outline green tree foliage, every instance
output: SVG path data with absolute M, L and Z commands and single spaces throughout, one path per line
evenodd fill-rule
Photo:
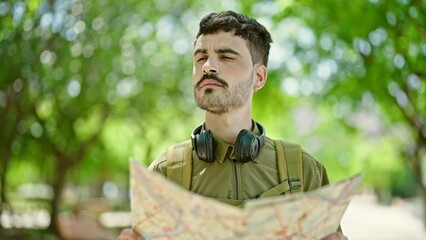
M 74 180 L 93 181 L 98 174 L 105 178 L 109 178 L 108 174 L 124 174 L 127 170 L 127 158 L 131 151 L 120 151 L 129 142 L 126 137 L 139 138 L 140 147 L 146 151 L 144 158 L 149 159 L 153 157 L 150 151 L 159 140 L 157 136 L 170 137 L 172 130 L 179 131 L 174 125 L 181 123 L 194 107 L 181 100 L 176 108 L 174 99 L 188 93 L 189 88 L 180 84 L 180 80 L 191 74 L 180 65 L 188 62 L 189 58 L 177 57 L 175 53 L 191 47 L 183 23 L 178 17 L 165 12 L 157 12 L 155 6 L 140 5 L 137 1 L 124 4 L 111 1 L 93 1 L 89 2 L 69 1 L 15 1 L 1 3 L 1 88 L 0 95 L 2 135 L 2 182 L 2 203 L 7 203 L 8 180 L 17 184 L 30 180 L 44 181 L 53 187 L 54 196 L 51 202 L 51 228 L 57 228 L 56 216 L 60 210 L 61 194 L 70 169 Z M 20 167 L 35 166 L 40 173 L 38 177 L 16 179 L 8 168 L 21 160 L 29 164 Z M 174 46 L 164 43 L 172 38 L 181 43 Z M 132 126 L 122 131 L 123 125 Z M 170 124 L 162 124 L 168 120 Z
M 296 21 L 301 20 L 298 24 L 304 33 L 294 40 L 294 51 L 300 60 L 302 68 L 296 74 L 297 79 L 306 79 L 307 84 L 299 84 L 301 95 L 307 87 L 312 89 L 312 93 L 316 95 L 315 90 L 319 88 L 318 94 L 321 104 L 330 104 L 333 108 L 332 114 L 345 125 L 361 133 L 365 136 L 350 147 L 354 156 L 352 160 L 361 160 L 362 153 L 369 152 L 363 165 L 366 170 L 372 170 L 366 177 L 367 181 L 375 182 L 376 187 L 382 185 L 379 191 L 388 191 L 402 182 L 411 183 L 413 178 L 406 174 L 407 170 L 396 165 L 407 167 L 417 182 L 418 190 L 426 206 L 426 184 L 424 180 L 424 173 L 426 157 L 426 71 L 424 67 L 426 60 L 426 28 L 426 3 L 422 1 L 379 1 L 372 0 L 355 2 L 331 1 L 301 1 L 285 11 L 277 12 L 274 16 L 278 23 L 288 22 L 288 28 Z M 356 150 L 364 141 L 370 144 L 372 139 L 377 143 L 367 148 Z M 398 191 L 407 193 L 406 189 L 414 189 L 407 184 Z M 394 178 L 399 175 L 400 180 L 405 178 L 396 185 Z M 380 180 L 384 175 L 388 179 L 387 184 Z M 298 20 L 287 21 L 296 15 Z M 406 163 L 397 163 L 401 158 Z M 416 195 L 413 190 L 410 195 Z M 290 69 L 290 74 L 295 75 Z

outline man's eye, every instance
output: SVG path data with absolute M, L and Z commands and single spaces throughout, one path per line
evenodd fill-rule
M 222 59 L 225 59 L 230 60 L 235 59 L 233 57 L 225 56 L 223 56 Z
M 205 61 L 206 59 L 206 57 L 201 57 L 197 59 L 197 62 Z

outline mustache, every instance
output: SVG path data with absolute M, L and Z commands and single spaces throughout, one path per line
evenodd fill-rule
M 228 87 L 228 86 L 227 82 L 216 75 L 214 74 L 204 74 L 201 78 L 196 84 L 197 89 L 203 81 L 208 79 L 217 81 L 222 85 L 226 87 Z

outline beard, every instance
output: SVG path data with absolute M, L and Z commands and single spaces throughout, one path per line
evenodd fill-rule
M 231 110 L 240 108 L 250 97 L 251 89 L 253 78 L 249 77 L 248 79 L 244 81 L 239 85 L 231 85 L 230 87 L 214 88 L 208 88 L 201 90 L 197 88 L 197 86 L 194 87 L 194 94 L 195 100 L 198 106 L 202 109 L 215 114 L 220 115 L 228 112 Z

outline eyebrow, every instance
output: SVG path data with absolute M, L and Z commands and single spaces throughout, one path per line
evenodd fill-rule
M 240 55 L 239 53 L 230 48 L 220 48 L 215 50 L 216 53 L 228 53 L 236 55 Z M 205 54 L 207 53 L 207 49 L 197 49 L 196 51 L 195 49 L 194 55 L 201 53 L 199 54 Z

